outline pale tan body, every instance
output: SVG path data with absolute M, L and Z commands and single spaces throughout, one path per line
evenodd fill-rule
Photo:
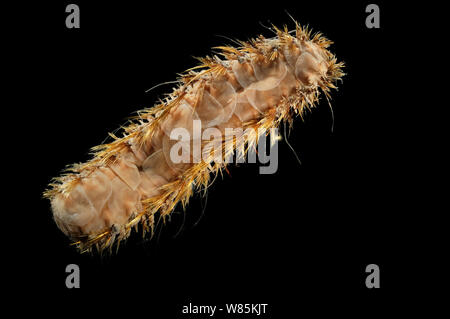
M 73 238 L 98 234 L 107 229 L 118 229 L 142 210 L 142 201 L 158 195 L 162 192 L 161 187 L 179 178 L 183 172 L 194 164 L 176 164 L 171 162 L 169 151 L 175 141 L 169 139 L 171 129 L 182 127 L 192 132 L 193 120 L 201 120 L 202 128 L 215 127 L 224 132 L 225 128 L 243 127 L 245 123 L 262 117 L 269 111 L 275 109 L 283 98 L 287 98 L 300 88 L 317 87 L 320 81 L 325 77 L 329 67 L 329 56 L 324 48 L 312 42 L 294 39 L 294 45 L 288 48 L 281 46 L 277 58 L 271 61 L 255 58 L 246 59 L 224 60 L 223 65 L 226 71 L 219 76 L 208 74 L 187 85 L 182 99 L 170 111 L 169 115 L 158 124 L 151 138 L 144 143 L 137 143 L 135 138 L 127 140 L 128 147 L 115 156 L 114 162 L 97 167 L 84 177 L 82 173 L 77 183 L 66 193 L 58 193 L 51 199 L 51 203 L 55 221 L 63 232 Z M 277 39 L 266 39 L 273 42 L 275 46 Z M 145 126 L 141 127 L 144 135 Z

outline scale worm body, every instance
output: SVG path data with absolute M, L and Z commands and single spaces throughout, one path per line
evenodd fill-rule
M 191 150 L 197 141 L 194 124 L 200 124 L 202 134 L 213 127 L 224 135 L 227 128 L 253 129 L 257 132 L 278 127 L 283 120 L 291 124 L 294 116 L 300 115 L 318 101 L 320 90 L 328 97 L 331 88 L 335 88 L 334 83 L 343 76 L 343 63 L 337 63 L 336 58 L 327 49 L 331 42 L 318 33 L 314 35 L 297 25 L 293 32 L 272 27 L 277 36 L 270 38 L 259 37 L 246 42 L 239 42 L 239 47 L 217 47 L 221 56 L 201 58 L 201 65 L 185 72 L 179 79 L 179 84 L 167 98 L 151 108 L 143 110 L 125 129 L 121 138 L 111 135 L 114 139 L 111 143 L 94 147 L 94 157 L 86 163 L 74 165 L 64 174 L 53 181 L 44 195 L 50 199 L 55 222 L 62 231 L 74 241 L 82 251 L 90 250 L 94 246 L 101 250 L 112 247 L 114 243 L 128 237 L 133 226 L 141 225 L 145 233 L 153 228 L 155 215 L 164 217 L 171 213 L 177 203 L 181 202 L 184 207 L 195 190 L 208 187 L 211 175 L 216 174 L 227 164 L 216 160 L 202 141 L 201 156 L 187 152 L 188 156 L 180 162 L 174 162 L 172 151 L 177 141 L 170 137 L 176 128 L 189 133 L 190 139 L 184 139 L 181 148 Z M 234 139 L 220 139 L 224 157 L 230 155 L 244 145 L 249 147 L 258 142 L 259 134 L 237 134 Z

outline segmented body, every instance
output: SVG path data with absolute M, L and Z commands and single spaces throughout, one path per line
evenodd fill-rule
M 169 137 L 174 128 L 185 128 L 192 138 L 185 145 L 192 145 L 196 139 L 193 129 L 194 120 L 200 121 L 203 130 L 213 127 L 223 132 L 227 128 L 242 128 L 267 129 L 278 126 L 283 121 L 292 122 L 292 118 L 317 102 L 320 88 L 328 97 L 329 88 L 335 88 L 333 83 L 342 77 L 342 66 L 327 49 L 331 42 L 318 34 L 312 37 L 310 32 L 296 24 L 295 36 L 287 30 L 274 29 L 276 36 L 272 38 L 259 37 L 248 42 L 241 42 L 241 48 L 219 47 L 224 58 L 212 57 L 201 59 L 202 65 L 190 70 L 181 77 L 179 86 L 164 101 L 152 108 L 141 111 L 136 121 L 125 128 L 123 137 L 117 138 L 111 143 L 95 147 L 93 159 L 84 164 L 73 166 L 69 172 L 55 180 L 45 194 L 50 199 L 55 221 L 61 230 L 76 242 L 81 250 L 89 250 L 95 245 L 100 251 L 129 236 L 132 227 L 141 224 L 144 232 L 152 229 L 156 214 L 166 216 L 172 212 L 176 204 L 181 201 L 184 207 L 195 190 L 208 185 L 211 175 L 220 171 L 227 164 L 213 160 L 212 154 L 195 160 L 193 155 L 184 163 L 175 163 L 171 160 L 170 151 L 175 141 Z M 238 136 L 233 140 L 222 139 L 224 156 L 235 151 L 238 146 L 255 144 L 259 138 L 257 134 L 252 136 Z

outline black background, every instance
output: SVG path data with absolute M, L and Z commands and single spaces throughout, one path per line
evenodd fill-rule
M 19 248 L 14 251 L 13 268 L 21 273 L 16 277 L 15 292 L 43 298 L 49 302 L 35 302 L 32 307 L 46 311 L 48 303 L 62 305 L 70 312 L 108 314 L 123 310 L 153 318 L 203 318 L 181 314 L 182 306 L 189 303 L 222 306 L 226 303 L 269 303 L 267 318 L 291 318 L 306 312 L 356 315 L 362 317 L 399 303 L 399 296 L 415 290 L 427 277 L 417 275 L 424 266 L 418 262 L 431 258 L 423 240 L 427 236 L 418 230 L 419 218 L 416 213 L 422 205 L 417 187 L 418 173 L 410 153 L 411 137 L 408 104 L 404 103 L 405 82 L 409 76 L 402 65 L 408 60 L 398 35 L 409 31 L 401 21 L 406 8 L 398 8 L 378 0 L 381 11 L 381 29 L 366 29 L 365 24 L 367 2 L 212 2 L 140 2 L 74 1 L 81 9 L 81 29 L 67 29 L 65 8 L 69 1 L 56 4 L 42 4 L 32 13 L 33 19 L 25 37 L 14 40 L 23 47 L 20 56 L 29 75 L 18 78 L 23 89 L 17 99 L 31 99 L 25 108 L 13 109 L 17 117 L 27 119 L 26 146 L 18 150 L 27 154 L 20 163 L 27 176 L 17 178 L 28 195 L 20 197 L 22 235 L 13 237 Z M 137 110 L 153 105 L 171 86 L 160 87 L 145 94 L 147 89 L 159 83 L 174 80 L 176 75 L 198 63 L 191 57 L 209 55 L 211 47 L 231 43 L 219 35 L 245 40 L 258 34 L 271 35 L 261 24 L 294 27 L 286 11 L 301 23 L 323 33 L 336 43 L 330 49 L 346 64 L 344 81 L 333 94 L 334 130 L 330 110 L 325 100 L 302 120 L 297 120 L 288 139 L 302 161 L 301 166 L 284 141 L 279 143 L 279 169 L 274 175 L 260 175 L 256 164 L 230 165 L 230 174 L 216 180 L 205 198 L 194 196 L 184 215 L 180 207 L 166 226 L 157 228 L 154 239 L 149 240 L 135 234 L 113 256 L 79 255 L 53 222 L 49 203 L 41 195 L 49 181 L 68 164 L 87 160 L 89 148 L 100 143 Z M 381 269 L 381 288 L 369 290 L 365 285 L 365 266 L 376 263 Z M 65 266 L 74 263 L 81 268 L 81 289 L 65 288 Z

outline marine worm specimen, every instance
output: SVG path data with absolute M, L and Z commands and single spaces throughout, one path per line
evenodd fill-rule
M 172 212 L 176 204 L 180 202 L 184 209 L 194 191 L 206 189 L 212 176 L 226 167 L 227 163 L 215 160 L 211 152 L 202 150 L 203 158 L 195 160 L 193 155 L 189 155 L 190 160 L 179 163 L 173 161 L 170 153 L 175 142 L 169 135 L 178 127 L 192 133 L 195 121 L 201 124 L 202 131 L 213 128 L 223 132 L 228 128 L 252 129 L 258 132 L 278 127 L 283 121 L 292 126 L 292 119 L 317 103 L 321 91 L 328 100 L 330 91 L 344 74 L 342 70 L 343 63 L 338 63 L 334 55 L 327 49 L 332 42 L 319 33 L 313 34 L 295 22 L 295 30 L 289 31 L 286 26 L 282 29 L 272 26 L 275 35 L 270 38 L 259 36 L 248 41 L 237 41 L 238 47 L 224 46 L 213 48 L 218 51 L 216 55 L 199 58 L 201 64 L 183 73 L 178 80 L 178 84 L 168 96 L 153 107 L 140 111 L 124 130 L 121 138 L 111 134 L 113 141 L 93 148 L 93 158 L 86 163 L 73 165 L 60 177 L 54 179 L 43 195 L 50 199 L 55 222 L 64 233 L 71 238 L 81 251 L 90 251 L 94 247 L 101 251 L 114 245 L 129 236 L 132 229 L 141 225 L 143 233 L 153 230 L 156 218 L 164 218 Z M 245 152 L 257 143 L 260 133 L 221 139 L 222 155 L 228 156 L 245 144 Z M 184 141 L 186 148 L 194 144 L 194 137 Z

